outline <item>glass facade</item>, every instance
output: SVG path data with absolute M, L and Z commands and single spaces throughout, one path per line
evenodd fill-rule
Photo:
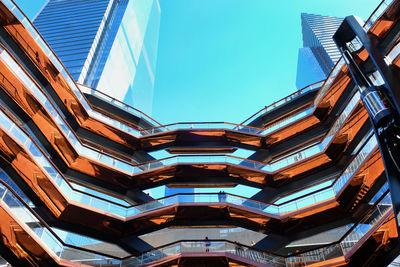
M 81 91 L 29 21 L 11 0 L 2 0 L 0 17 L 3 22 L 0 41 L 0 162 L 0 231 L 2 235 L 0 265 L 9 263 L 13 266 L 104 266 L 183 265 L 228 266 L 232 265 L 259 266 L 364 266 L 384 266 L 394 259 L 400 248 L 393 197 L 395 193 L 386 181 L 385 167 L 375 134 L 370 127 L 366 105 L 362 105 L 361 95 L 342 57 L 325 81 L 313 84 L 262 109 L 251 117 L 258 124 L 202 123 L 179 123 L 141 130 L 135 119 L 128 126 L 123 116 L 108 116 L 128 110 L 125 105 L 104 105 L 110 98 L 89 104 L 82 94 L 90 95 L 84 85 Z M 121 22 L 99 41 L 103 53 L 110 47 L 107 55 L 93 54 L 93 68 L 89 67 L 86 77 L 101 84 L 104 74 L 90 71 L 119 60 L 113 53 L 130 50 L 131 54 L 119 58 L 126 67 L 135 66 L 135 79 L 142 66 L 150 76 L 156 55 L 150 53 L 152 41 L 150 18 L 158 2 L 133 2 L 150 13 L 139 13 L 147 23 L 142 40 L 128 32 L 135 28 L 134 20 L 128 21 L 125 15 L 137 7 L 130 2 L 117 0 L 119 4 L 125 3 L 124 11 L 113 13 L 109 19 Z M 388 9 L 377 8 L 364 29 L 377 35 L 397 29 L 399 15 L 394 15 L 392 23 L 386 19 L 397 7 L 396 2 L 383 2 Z M 378 46 L 387 45 L 385 61 L 393 68 L 399 67 L 399 37 L 390 35 L 376 42 Z M 316 58 L 309 60 L 313 52 L 312 47 L 305 47 L 298 65 L 320 67 Z M 181 194 L 153 199 L 145 191 L 160 189 L 167 195 Z M 386 85 L 376 67 L 371 74 L 376 85 Z M 181 145 L 187 150 L 171 157 L 168 152 Z M 315 89 L 320 89 L 313 98 L 299 97 Z M 83 142 L 90 135 L 99 136 L 98 142 Z M 222 187 L 236 185 L 237 195 Z M 116 6 L 108 5 L 104 14 L 113 11 Z M 114 43 L 102 42 L 115 34 Z M 137 142 L 139 138 L 150 140 L 147 145 Z M 130 42 L 130 38 L 138 42 L 139 48 Z M 325 110 L 324 116 L 319 115 L 320 106 Z M 360 58 L 360 66 L 369 62 Z M 228 145 L 237 150 L 230 154 Z M 399 266 L 396 259 L 391 266 Z M 132 14 L 128 17 L 141 21 Z
M 150 115 L 152 108 L 153 90 L 156 65 L 160 19 L 160 8 L 158 0 L 72 0 L 50 0 L 35 19 L 34 24 L 67 68 L 75 81 L 97 89 L 146 113 Z
M 97 77 L 92 86 L 143 111 L 148 114 L 151 113 L 153 95 L 154 77 L 156 68 L 157 48 L 159 32 L 160 18 L 160 9 L 156 0 L 138 0 L 134 1 L 129 1 L 123 18 L 105 64 L 103 73 Z M 117 92 L 114 88 L 118 88 Z
M 297 68 L 296 84 L 296 88 L 300 89 L 304 88 L 310 84 L 319 81 L 323 80 L 327 77 L 324 72 L 313 53 L 310 47 L 299 48 Z
M 343 20 L 342 18 L 303 13 L 301 15 L 303 42 L 303 48 L 300 48 L 299 53 L 297 72 L 296 83 L 297 88 L 300 89 L 312 83 L 317 82 L 327 77 L 334 66 L 341 56 L 340 52 L 337 48 L 332 38 L 338 28 Z

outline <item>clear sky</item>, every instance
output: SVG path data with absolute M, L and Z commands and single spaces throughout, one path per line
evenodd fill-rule
M 298 48 L 302 47 L 301 25 L 300 16 L 302 12 L 340 17 L 356 15 L 366 20 L 382 0 L 288 0 L 284 1 L 262 0 L 159 0 L 162 8 L 157 67 L 154 92 L 153 117 L 163 124 L 188 121 L 222 121 L 240 123 L 263 107 L 288 95 L 296 90 L 295 86 Z M 15 0 L 29 17 L 33 18 L 46 0 Z M 247 190 L 240 187 L 224 191 L 240 194 Z M 153 190 L 154 197 L 161 197 L 165 189 L 160 188 Z
M 164 124 L 168 123 L 188 121 L 223 121 L 239 123 L 263 107 L 295 91 L 296 68 L 298 48 L 302 46 L 300 14 L 302 12 L 342 17 L 353 14 L 366 20 L 381 0 L 294 0 L 279 1 L 265 0 L 159 0 L 162 10 L 157 67 L 154 92 L 153 117 Z M 15 0 L 29 17 L 33 18 L 46 0 Z
M 162 123 L 182 121 L 225 121 L 239 123 L 263 107 L 292 93 L 295 89 L 296 72 L 298 48 L 302 46 L 300 13 L 302 12 L 342 17 L 354 14 L 366 20 L 381 0 L 292 0 L 280 1 L 264 0 L 160 0 L 162 10 L 157 69 L 155 84 L 155 95 L 152 115 Z

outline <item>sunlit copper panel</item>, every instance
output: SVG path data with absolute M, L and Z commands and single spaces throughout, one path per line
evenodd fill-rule
M 65 90 L 65 88 L 69 88 L 63 80 L 60 74 L 54 73 L 51 76 L 47 70 L 52 63 L 46 60 L 46 56 L 41 57 L 42 50 L 29 42 L 30 35 L 21 27 L 16 24 L 3 26 L 18 42 L 26 44 L 21 47 L 27 51 L 35 51 L 35 53 L 28 53 L 33 61 L 41 71 L 43 75 L 47 78 L 71 114 L 75 116 L 78 123 L 83 127 L 119 143 L 135 149 L 139 147 L 145 147 L 169 143 L 177 138 L 177 135 L 173 133 L 163 134 L 156 134 L 156 138 L 152 137 L 144 137 L 141 145 L 138 145 L 138 139 L 113 127 L 92 119 L 80 104 L 71 90 Z M 233 132 L 231 138 L 237 142 L 250 145 L 259 146 L 263 146 L 259 136 L 237 132 Z M 290 127 L 286 127 L 287 133 L 283 132 L 282 136 L 272 136 L 270 140 L 281 140 L 299 131 L 298 129 L 290 130 Z M 222 130 L 211 130 L 211 136 L 219 136 L 229 139 L 230 130 Z M 303 131 L 321 120 L 316 120 L 311 118 L 303 122 Z M 330 102 L 328 106 L 332 106 L 337 99 L 328 94 L 327 98 Z M 335 90 L 339 95 L 346 86 L 339 86 L 339 89 Z M 210 136 L 199 130 L 201 136 Z M 291 124 L 293 128 L 298 124 Z M 279 134 L 279 131 L 273 134 Z M 37 57 L 36 51 L 39 55 Z M 323 116 L 319 114 L 319 117 Z M 212 140 L 212 138 L 207 140 Z
M 41 109 L 39 104 L 32 95 L 29 98 L 29 92 L 23 91 L 19 93 L 21 96 L 16 98 L 18 103 L 30 116 L 59 153 L 62 158 L 66 160 L 67 165 L 76 170 L 98 178 L 107 177 L 105 180 L 112 183 L 117 180 L 120 186 L 123 179 L 129 179 L 129 175 L 111 169 L 105 165 L 81 156 L 74 151 L 68 141 L 58 129 L 56 124 L 52 123 L 52 118 Z M 333 155 L 339 152 L 331 152 L 339 149 L 334 146 L 327 150 L 329 157 L 318 159 L 314 158 L 301 164 L 299 169 L 297 165 L 275 175 L 274 180 L 279 180 L 289 178 L 317 167 L 325 164 L 329 162 Z M 367 116 L 365 110 L 362 115 L 357 114 L 352 118 L 359 123 L 356 125 L 352 125 L 352 121 L 347 122 L 346 125 L 350 125 L 343 129 L 339 133 L 339 142 L 342 143 L 348 140 L 340 140 L 340 135 L 350 135 L 346 132 L 356 132 L 366 120 Z M 19 91 L 15 88 L 23 89 L 24 87 L 19 80 L 15 78 L 8 83 L 4 82 L 4 87 L 7 88 L 10 95 L 17 95 Z M 260 183 L 267 183 L 266 179 L 260 179 L 258 175 L 250 175 L 247 179 L 253 182 Z M 13 77 L 9 70 L 2 64 L 0 64 L 0 72 L 3 67 L 3 76 Z M 163 179 L 167 177 L 171 178 L 173 176 L 164 175 L 167 170 L 163 170 Z M 31 99 L 31 104 L 24 103 L 24 99 Z M 109 177 L 118 174 L 120 175 L 110 181 Z M 239 170 L 239 173 L 234 173 L 233 175 L 243 176 Z M 207 167 L 207 169 L 218 169 L 217 165 L 211 168 Z M 31 107 L 32 105 L 36 106 L 34 111 Z M 197 166 L 206 166 L 209 164 L 203 164 Z M 305 125 L 303 122 L 296 125 Z M 141 175 L 138 177 L 146 177 L 146 175 Z M 153 179 L 152 181 L 159 181 L 159 179 Z M 235 169 L 233 168 L 226 168 L 229 170 Z M 202 130 L 201 133 L 208 133 Z M 3 79 L 3 81 L 8 81 L 8 79 Z M 143 183 L 137 183 L 139 186 Z
M 394 1 L 394 3 L 388 7 L 386 11 L 382 16 L 371 28 L 369 32 L 369 34 L 374 35 L 377 37 L 382 38 L 384 37 L 394 24 L 395 22 L 399 20 L 400 8 L 400 4 L 398 1 Z
M 235 220 L 247 224 L 254 225 L 258 228 L 269 228 L 270 221 L 273 220 L 272 229 L 285 229 L 279 226 L 283 218 L 285 223 L 292 219 L 299 219 L 307 217 L 320 213 L 325 213 L 328 211 L 328 217 L 337 218 L 341 212 L 344 216 L 347 213 L 341 208 L 337 209 L 333 214 L 329 210 L 339 206 L 335 199 L 328 199 L 324 202 L 318 203 L 284 216 L 267 216 L 262 213 L 258 213 L 244 206 L 220 203 L 181 203 L 154 210 L 130 217 L 123 217 L 99 210 L 73 201 L 69 201 L 51 179 L 39 168 L 37 163 L 14 141 L 3 133 L 0 140 L 0 147 L 2 155 L 30 186 L 40 198 L 49 208 L 55 216 L 69 222 L 82 224 L 88 227 L 110 234 L 117 235 L 133 233 L 137 231 L 144 231 L 148 228 L 154 228 L 155 226 L 176 220 L 188 220 L 194 216 L 200 219 L 207 219 L 224 219 Z M 380 158 L 380 153 L 377 152 L 366 162 L 355 177 L 357 178 L 363 176 L 367 177 L 365 183 L 370 186 L 383 172 L 383 165 Z M 373 171 L 368 170 L 373 167 Z M 230 167 L 237 168 L 235 165 Z M 192 168 L 192 166 L 186 166 Z
M 29 31 L 1 1 L 0 6 L 0 24 L 12 38 L 14 43 L 26 54 L 33 65 L 34 72 L 26 70 L 17 58 L 13 58 L 25 73 L 39 72 L 48 83 L 51 97 L 46 95 L 46 100 L 67 113 L 65 124 L 74 123 L 73 134 L 86 130 L 123 147 L 121 151 L 85 140 L 81 143 L 87 148 L 93 147 L 98 159 L 79 153 L 63 131 L 61 125 L 40 101 L 39 97 L 30 91 L 12 69 L 0 60 L 0 88 L 17 106 L 9 109 L 0 104 L 0 110 L 17 125 L 26 128 L 15 113 L 22 112 L 46 140 L 46 148 L 57 155 L 58 164 L 63 165 L 63 172 L 82 175 L 98 182 L 125 190 L 140 190 L 164 184 L 188 185 L 192 186 L 204 178 L 211 179 L 202 186 L 215 186 L 243 184 L 252 184 L 262 188 L 266 186 L 278 190 L 294 183 L 305 183 L 304 189 L 314 184 L 310 181 L 304 182 L 309 176 L 339 165 L 343 174 L 359 154 L 352 150 L 360 142 L 368 141 L 368 114 L 359 100 L 338 127 L 334 128 L 342 110 L 348 104 L 344 100 L 352 96 L 357 88 L 351 88 L 353 82 L 346 65 L 338 68 L 328 87 L 322 87 L 313 101 L 304 103 L 284 114 L 262 123 L 263 129 L 227 123 L 218 123 L 222 127 L 208 127 L 206 122 L 192 126 L 178 123 L 149 129 L 140 129 L 139 125 L 105 109 L 82 101 L 82 97 L 59 71 Z M 230 226 L 238 226 L 267 234 L 275 234 L 281 238 L 287 238 L 346 219 L 354 220 L 355 226 L 375 208 L 366 197 L 383 183 L 385 169 L 379 149 L 374 145 L 365 157 L 338 192 L 333 196 L 291 209 L 281 211 L 278 205 L 258 201 L 259 210 L 249 204 L 253 199 L 243 198 L 243 202 L 213 200 L 205 201 L 181 201 L 178 195 L 169 202 L 163 202 L 165 198 L 123 208 L 136 208 L 140 211 L 124 215 L 74 200 L 45 170 L 39 157 L 34 155 L 8 128 L 0 126 L 0 152 L 1 162 L 6 164 L 9 172 L 14 171 L 26 188 L 41 205 L 38 210 L 54 223 L 70 229 L 83 228 L 118 242 L 124 239 L 171 226 L 180 227 L 190 227 L 196 224 Z M 68 261 L 57 256 L 32 232 L 29 223 L 25 223 L 0 199 L 0 230 L 4 247 L 25 264 L 35 266 L 84 266 L 83 263 Z M 358 263 L 373 262 L 398 245 L 398 232 L 392 209 L 388 208 L 370 224 L 370 229 L 342 255 L 324 260 L 308 261 L 308 266 L 362 266 Z M 240 146 L 256 151 L 272 149 L 309 131 L 320 128 L 328 131 L 303 143 L 299 151 L 304 151 L 310 143 L 321 144 L 330 133 L 330 129 L 335 130 L 325 149 L 310 156 L 297 158 L 271 171 L 264 166 L 288 159 L 296 148 L 290 148 L 262 162 L 230 156 L 220 160 L 196 161 L 195 157 L 207 154 L 232 153 Z M 144 266 L 188 266 L 201 263 L 217 266 L 265 266 L 251 260 L 248 255 L 230 252 L 193 252 L 177 253 L 149 263 Z M 369 33 L 378 43 L 392 35 L 400 16 L 400 1 L 394 1 L 371 27 Z M 184 154 L 196 154 L 190 162 L 173 157 L 164 159 L 167 165 L 156 160 L 138 164 L 125 151 L 147 151 L 165 149 L 171 153 Z M 142 132 L 137 135 L 127 132 L 96 117 L 94 111 Z M 109 154 L 112 161 L 129 161 L 133 171 L 129 171 L 101 161 L 102 152 Z M 369 59 L 365 49 L 356 54 L 356 61 L 367 64 Z M 394 72 L 400 65 L 398 56 L 392 59 Z M 297 205 L 301 198 L 296 198 L 286 203 Z M 277 208 L 278 212 L 267 212 L 265 207 Z M 283 262 L 296 256 L 282 255 Z M 291 118 L 303 112 L 307 114 L 297 119 Z M 58 178 L 68 183 L 61 171 Z M 109 199 L 95 198 L 111 205 Z M 39 220 L 48 230 L 52 231 L 46 222 Z M 277 125 L 284 125 L 274 130 L 266 130 Z M 50 163 L 53 158 L 43 155 Z M 110 193 L 103 186 L 102 193 Z M 86 192 L 81 192 L 83 197 L 89 196 Z M 28 75 L 34 81 L 39 78 Z M 390 202 L 378 202 L 383 206 Z M 146 209 L 144 205 L 155 206 Z M 388 40 L 395 43 L 399 40 Z M 120 262 L 125 259 L 114 259 Z M 246 128 L 248 132 L 240 130 Z

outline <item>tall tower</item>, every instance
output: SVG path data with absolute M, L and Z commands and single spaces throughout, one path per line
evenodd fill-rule
M 77 82 L 97 89 L 137 108 L 147 113 L 151 113 L 153 96 L 154 77 L 155 73 L 160 21 L 160 8 L 158 0 L 49 0 L 35 19 L 34 24 Z
M 303 43 L 303 48 L 299 49 L 296 83 L 296 87 L 300 89 L 312 83 L 326 78 L 334 66 L 341 56 L 341 55 L 334 42 L 332 37 L 340 25 L 343 20 L 342 18 L 302 13 L 301 16 Z

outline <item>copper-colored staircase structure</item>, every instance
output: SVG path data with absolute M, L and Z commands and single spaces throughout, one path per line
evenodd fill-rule
M 12 264 L 20 266 L 326 266 L 376 266 L 388 263 L 400 248 L 398 232 L 381 153 L 368 116 L 352 77 L 343 59 L 338 62 L 326 80 L 310 85 L 259 111 L 241 124 L 223 122 L 181 123 L 162 125 L 142 112 L 107 95 L 73 81 L 64 67 L 29 21 L 12 0 L 0 0 L 0 168 L 0 254 Z M 174 242 L 147 249 L 128 241 L 161 229 L 199 227 L 206 233 L 208 227 L 239 227 L 264 234 L 265 238 L 253 246 L 223 239 L 182 240 L 178 237 Z M 384 0 L 370 17 L 364 27 L 381 48 L 393 73 L 400 74 L 400 0 Z M 244 196 L 225 193 L 185 193 L 153 199 L 142 191 L 161 185 L 180 187 L 222 187 L 244 185 L 258 188 L 260 192 L 253 196 Z M 290 243 L 345 228 L 344 234 L 338 230 L 335 241 L 322 244 L 307 243 L 293 250 Z M 251 150 L 253 154 L 248 158 L 240 158 L 229 154 L 241 149 Z M 361 52 L 356 56 L 359 64 L 370 65 L 369 57 Z M 165 158 L 155 158 L 149 153 L 163 150 L 173 155 Z M 99 243 L 90 247 L 85 243 L 89 239 Z M 78 235 L 75 243 L 66 237 Z

